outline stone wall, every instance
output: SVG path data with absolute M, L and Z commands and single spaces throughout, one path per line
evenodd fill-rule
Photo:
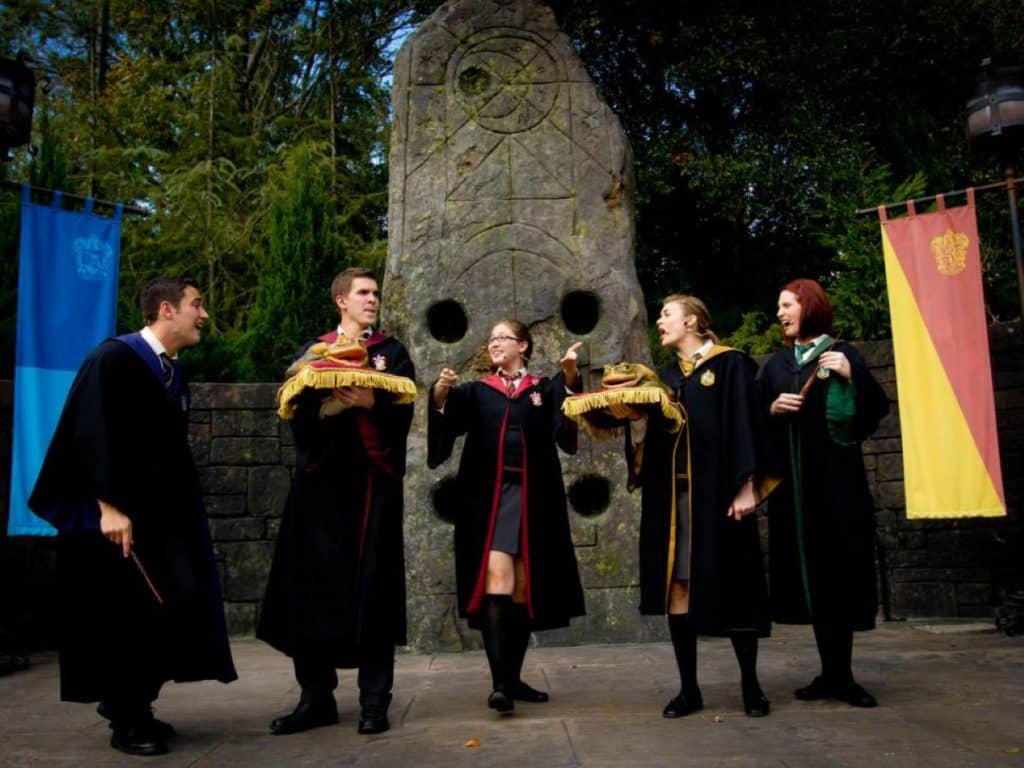
M 991 339 L 1001 453 L 1010 516 L 995 520 L 906 521 L 903 510 L 902 459 L 897 408 L 864 447 L 871 487 L 878 504 L 879 558 L 883 604 L 893 617 L 990 617 L 1004 590 L 1024 587 L 1024 526 L 1021 521 L 1021 456 L 1024 445 L 1024 342 L 1019 324 L 994 328 Z M 202 480 L 223 583 L 230 631 L 239 634 L 251 633 L 257 616 L 294 456 L 289 431 L 274 415 L 275 384 L 196 384 L 191 419 L 191 437 Z M 591 474 L 612 477 L 611 498 L 605 511 L 589 518 L 572 512 L 573 533 L 587 597 L 588 616 L 568 629 L 540 634 L 542 644 L 637 641 L 664 639 L 664 621 L 637 616 L 636 557 L 637 520 L 623 513 L 636 507 L 624 490 L 617 444 L 584 445 L 579 456 L 566 464 L 567 486 Z M 427 580 L 422 574 L 438 572 L 436 561 L 451 563 L 451 527 L 433 515 L 433 510 L 417 506 L 407 511 L 410 642 L 415 650 L 474 648 L 478 636 L 454 618 L 453 575 Z M 52 643 L 53 540 L 0 537 L 0 631 L 13 628 L 37 646 Z M 0 381 L 0 457 L 4 524 L 9 485 L 11 405 L 11 383 Z M 867 359 L 893 401 L 896 397 L 891 343 L 874 342 L 861 345 Z M 450 606 L 442 621 L 436 620 L 438 601 Z M 425 435 L 413 433 L 411 441 L 422 442 Z

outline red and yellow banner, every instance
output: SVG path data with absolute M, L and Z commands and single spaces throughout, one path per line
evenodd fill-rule
M 888 220 L 883 207 L 879 211 L 891 316 L 903 451 L 907 518 L 993 517 L 1006 515 L 998 444 L 973 190 L 969 190 L 967 205 L 947 209 L 940 195 L 937 212 L 916 215 L 910 203 L 908 217 Z

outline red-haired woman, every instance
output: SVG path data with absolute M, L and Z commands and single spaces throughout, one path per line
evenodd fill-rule
M 796 279 L 785 285 L 779 296 L 777 316 L 789 347 L 774 354 L 763 367 L 759 378 L 787 480 L 769 500 L 770 542 L 770 576 L 773 619 L 780 623 L 812 623 L 821 662 L 821 674 L 794 694 L 801 700 L 835 698 L 859 707 L 875 707 L 876 699 L 854 681 L 851 667 L 853 631 L 873 629 L 877 610 L 877 591 L 874 561 L 874 505 L 868 489 L 860 443 L 873 433 L 889 408 L 888 398 L 869 371 L 857 348 L 832 337 L 833 310 L 823 287 L 812 279 Z
M 531 631 L 567 626 L 570 618 L 584 614 L 584 602 L 570 530 L 558 448 L 576 453 L 576 425 L 560 413 L 567 386 L 576 386 L 578 376 L 575 361 L 579 343 L 572 345 L 561 360 L 563 371 L 550 379 L 527 372 L 533 344 L 529 330 L 517 320 L 502 320 L 493 327 L 487 346 L 493 372 L 482 379 L 456 385 L 457 375 L 446 367 L 432 387 L 428 431 L 428 463 L 433 469 L 450 456 L 456 436 L 466 435 L 457 478 L 462 506 L 455 520 L 455 556 L 459 614 L 481 631 L 491 670 L 493 686 L 487 706 L 503 713 L 513 710 L 515 700 L 538 703 L 548 701 L 548 694 L 534 689 L 521 680 L 520 674 Z

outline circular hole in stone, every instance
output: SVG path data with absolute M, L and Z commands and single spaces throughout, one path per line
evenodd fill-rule
M 489 89 L 491 82 L 491 76 L 484 70 L 479 67 L 471 66 L 460 73 L 458 78 L 460 91 L 470 96 L 478 96 L 483 94 Z
M 428 308 L 426 318 L 429 332 L 434 339 L 444 343 L 452 343 L 460 341 L 466 334 L 468 327 L 468 322 L 466 314 L 462 306 L 456 300 L 446 299 L 435 303 Z
M 568 499 L 574 511 L 584 517 L 593 517 L 599 515 L 607 509 L 610 503 L 611 487 L 609 480 L 602 476 L 594 474 L 587 474 L 580 477 L 571 484 L 568 490 Z
M 453 524 L 458 514 L 460 499 L 457 477 L 453 475 L 449 475 L 436 482 L 433 486 L 431 492 L 431 500 L 435 515 L 446 523 Z
M 572 291 L 562 299 L 561 308 L 562 319 L 567 329 L 573 334 L 582 335 L 591 332 L 597 325 L 600 315 L 600 300 L 595 293 L 587 291 Z

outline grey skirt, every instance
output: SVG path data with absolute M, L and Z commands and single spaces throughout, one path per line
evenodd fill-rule
M 672 575 L 672 581 L 690 581 L 690 519 L 687 489 L 676 494 L 676 524 L 675 557 Z
M 519 555 L 520 545 L 521 511 L 522 497 L 522 485 L 503 482 L 497 512 L 497 519 L 491 546 L 491 550 L 503 552 L 515 556 Z

